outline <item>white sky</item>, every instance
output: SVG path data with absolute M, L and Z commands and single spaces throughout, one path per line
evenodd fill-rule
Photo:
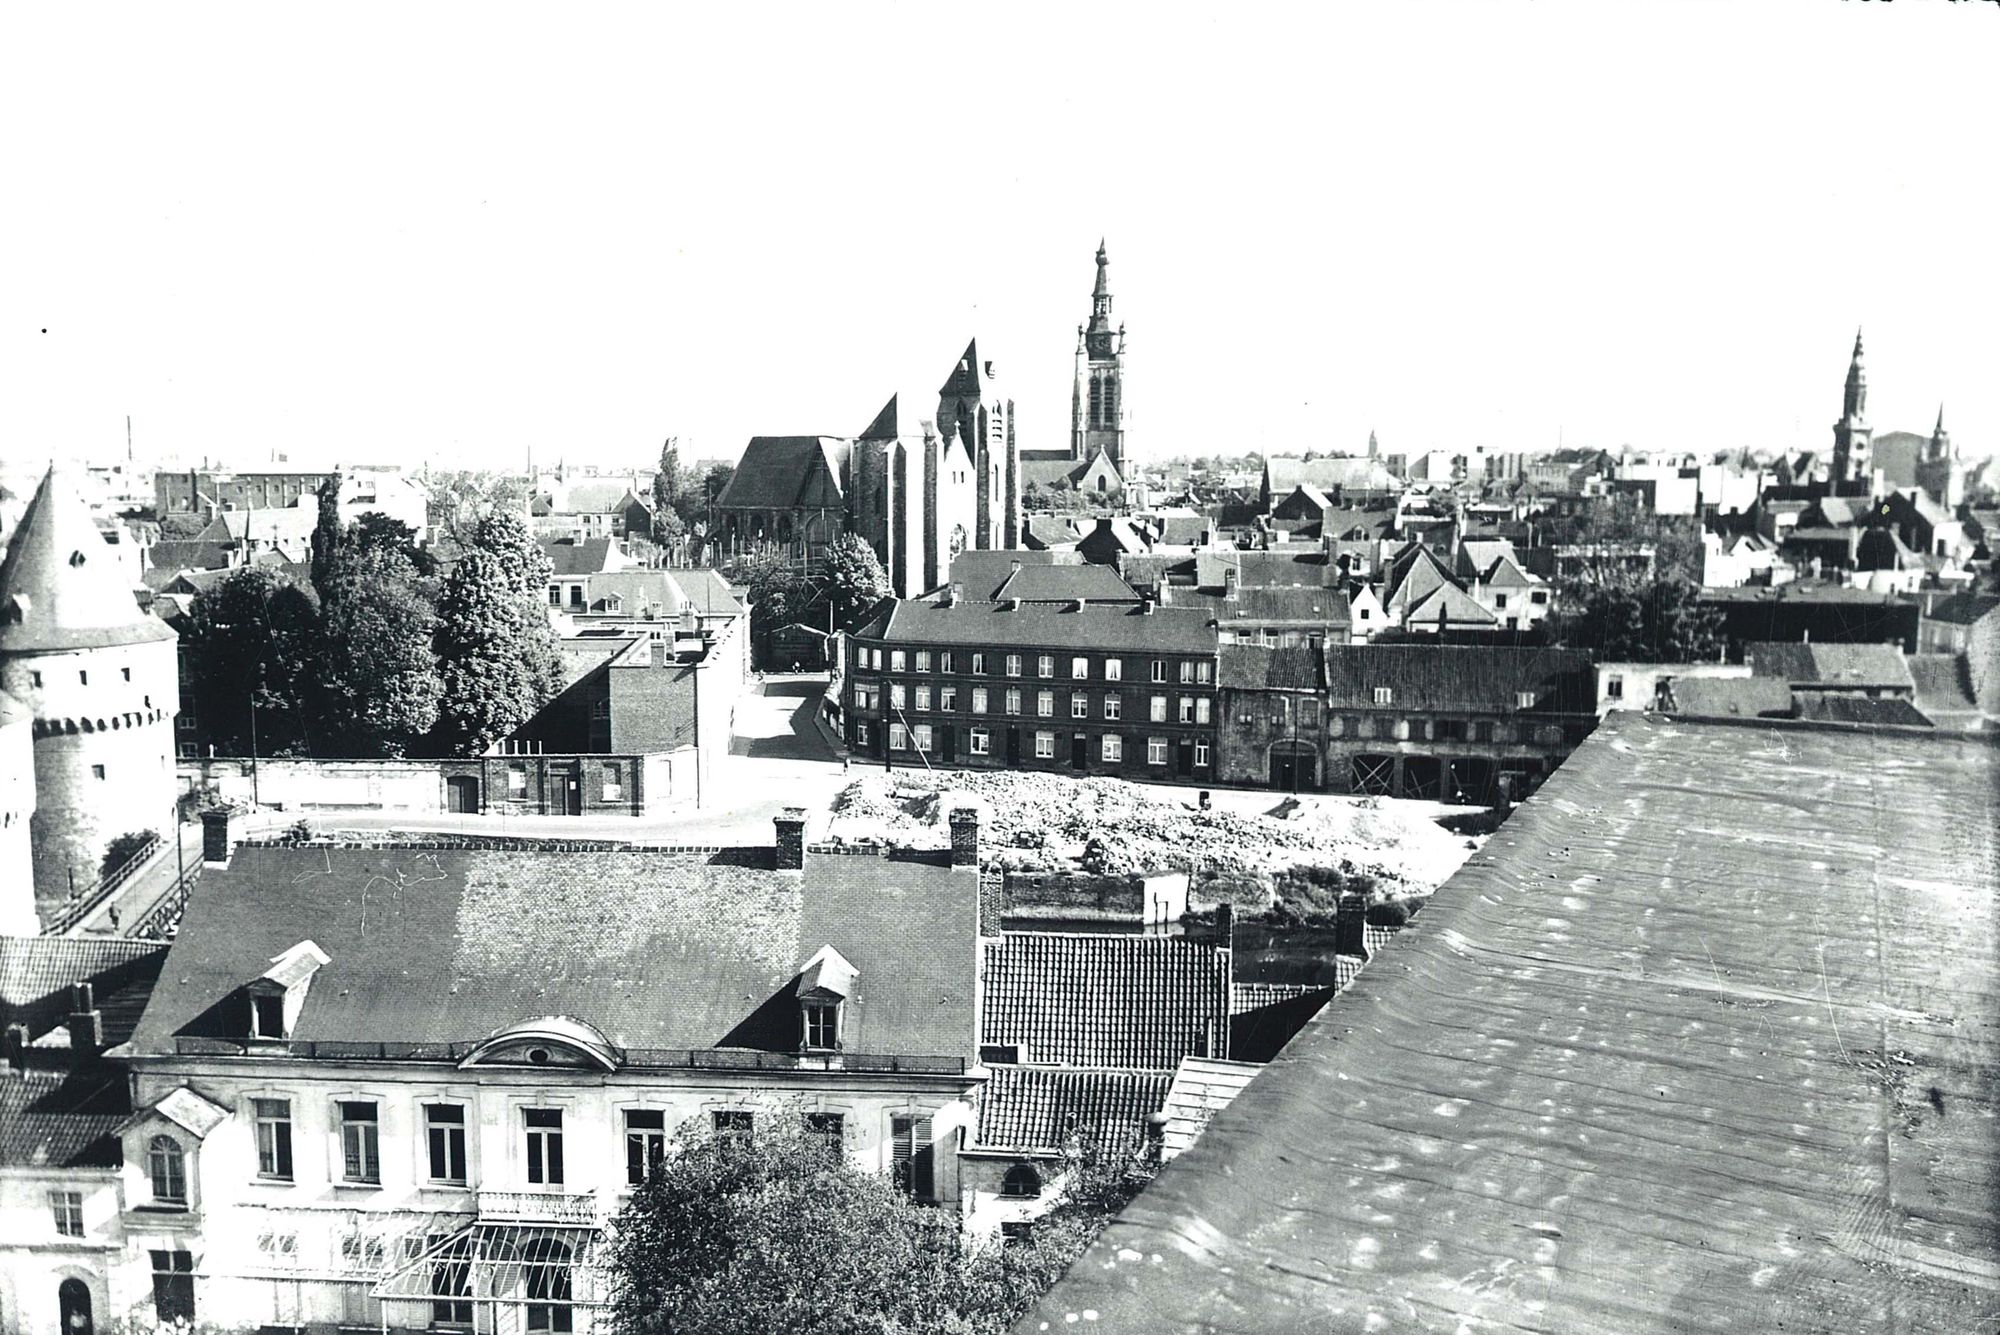
M 1387 450 L 1448 446 L 1828 447 L 1854 327 L 1866 325 L 1874 425 L 1928 430 L 1938 407 L 1969 452 L 2000 441 L 1999 4 L 1934 0 L 1243 6 L 321 6 L 32 6 L 0 10 L 1 454 L 122 456 L 128 412 L 142 453 L 518 466 L 524 457 L 646 465 L 670 433 L 692 454 L 734 457 L 751 434 L 858 432 L 899 384 L 932 393 L 973 335 L 1017 403 L 1024 447 L 1066 444 L 1075 326 L 1087 315 L 1094 246 L 1109 237 L 1117 317 L 1130 324 L 1132 431 L 1138 453 L 1362 447 L 1372 426 Z

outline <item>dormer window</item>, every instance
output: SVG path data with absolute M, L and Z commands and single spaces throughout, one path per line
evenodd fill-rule
M 260 1039 L 283 1040 L 286 1036 L 284 1022 L 284 997 L 279 991 L 252 994 L 252 1036 Z
M 832 1050 L 838 1047 L 839 1031 L 839 1004 L 835 1002 L 810 1001 L 803 1003 L 804 1047 L 809 1050 Z
M 254 1039 L 280 1042 L 289 1040 L 298 1021 L 313 977 L 330 959 L 316 944 L 308 940 L 299 942 L 271 960 L 271 967 L 247 985 L 250 1006 L 249 1031 Z
M 842 1026 L 844 1003 L 853 991 L 857 971 L 836 949 L 827 944 L 821 947 L 802 969 L 796 991 L 801 1007 L 801 1049 L 808 1052 L 836 1052 L 842 1047 Z

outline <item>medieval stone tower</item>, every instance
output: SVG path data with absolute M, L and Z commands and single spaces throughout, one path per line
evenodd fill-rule
M 976 550 L 1011 549 L 1019 546 L 1020 520 L 1020 455 L 1016 439 L 1013 402 L 997 393 L 993 362 L 980 360 L 975 339 L 968 347 L 939 392 L 937 427 L 945 437 L 957 439 L 974 465 L 974 531 L 969 545 Z
M 1836 493 L 1867 495 L 1873 485 L 1872 430 L 1866 422 L 1866 384 L 1861 334 L 1858 330 L 1845 385 L 1842 417 L 1833 427 L 1835 441 L 1833 456 L 1832 483 Z
M 174 719 L 179 706 L 176 636 L 164 623 L 142 611 L 76 487 L 58 466 L 52 466 L 23 515 L 0 570 L 0 689 L 22 703 L 33 716 L 34 813 L 30 822 L 35 900 L 44 915 L 62 906 L 72 886 L 81 891 L 98 879 L 104 852 L 113 839 L 126 832 L 172 830 L 175 820 Z
M 32 736 L 32 712 L 24 705 L 0 691 L 0 936 L 36 935 L 40 928 L 35 907 L 31 821 L 35 805 L 34 750 Z
M 1121 323 L 1114 332 L 1111 319 L 1113 300 L 1109 289 L 1107 252 L 1102 240 L 1096 255 L 1096 275 L 1089 323 L 1079 326 L 1072 408 L 1071 457 L 1080 463 L 1101 451 L 1122 477 L 1125 464 L 1125 330 Z

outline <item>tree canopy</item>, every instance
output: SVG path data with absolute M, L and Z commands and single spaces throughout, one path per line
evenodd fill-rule
M 457 560 L 439 598 L 435 645 L 440 681 L 440 703 L 429 746 L 439 755 L 478 756 L 526 722 L 548 698 L 548 685 L 529 652 L 530 641 L 537 638 L 530 619 L 542 620 L 542 632 L 547 633 L 546 617 L 511 586 L 499 556 L 476 547 Z
M 224 755 L 249 755 L 252 750 L 252 709 L 258 755 L 310 754 L 310 697 L 317 688 L 317 663 L 322 645 L 318 603 L 311 589 L 296 584 L 288 575 L 265 566 L 239 567 L 194 599 L 183 635 L 183 652 L 188 658 L 187 706 L 202 721 L 208 740 Z
M 874 551 L 860 536 L 849 533 L 836 538 L 829 546 L 825 560 L 828 595 L 832 598 L 835 621 L 840 628 L 850 626 L 883 599 L 892 596 L 893 588 Z
M 699 1122 L 685 1125 L 620 1214 L 611 1244 L 613 1318 L 626 1335 L 758 1335 L 770 1331 L 810 1331 L 838 1335 L 1001 1335 L 1075 1258 L 1108 1218 L 1148 1181 L 1151 1166 L 1127 1158 L 1080 1157 L 1049 1212 L 1026 1243 L 967 1245 L 953 1215 L 908 1197 L 889 1176 L 861 1168 L 809 1123 L 803 1105 L 773 1115 L 759 1115 L 753 1142 L 721 1140 Z
M 431 645 L 435 616 L 409 557 L 391 548 L 343 545 L 330 566 L 322 596 L 321 639 L 317 661 L 320 735 L 342 739 L 342 753 L 361 756 L 401 756 L 431 729 L 438 716 L 441 687 Z

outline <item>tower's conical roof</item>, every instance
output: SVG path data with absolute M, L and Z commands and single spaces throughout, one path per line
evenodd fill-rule
M 0 575 L 0 653 L 64 651 L 173 639 L 170 627 L 141 609 L 111 547 L 94 524 L 87 504 L 62 467 L 52 464 L 14 531 Z

